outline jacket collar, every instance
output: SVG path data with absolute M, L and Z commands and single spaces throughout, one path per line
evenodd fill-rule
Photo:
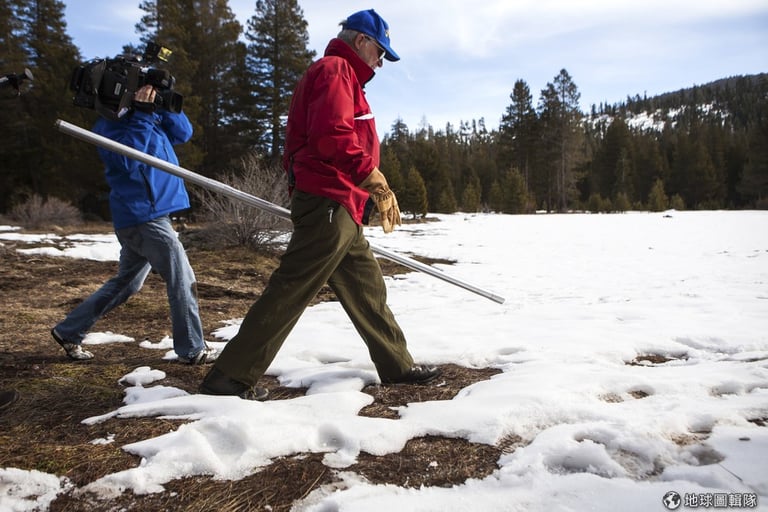
M 357 54 L 347 43 L 340 39 L 334 38 L 329 43 L 325 51 L 325 56 L 335 56 L 343 58 L 349 62 L 353 69 L 360 83 L 364 85 L 374 77 L 375 73 L 373 69 L 360 58 Z

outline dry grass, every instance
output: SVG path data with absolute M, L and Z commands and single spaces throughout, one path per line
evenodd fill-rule
M 28 256 L 7 249 L 0 252 L 0 293 L 3 314 L 0 318 L 0 389 L 15 388 L 21 393 L 20 401 L 0 413 L 0 466 L 41 471 L 67 477 L 80 487 L 105 475 L 137 466 L 140 459 L 121 450 L 122 445 L 163 434 L 177 428 L 183 422 L 158 419 L 113 419 L 91 426 L 82 424 L 83 419 L 115 410 L 122 405 L 123 391 L 117 380 L 139 366 L 151 365 L 167 373 L 164 383 L 193 393 L 207 369 L 182 366 L 152 358 L 134 342 L 95 346 L 96 359 L 86 363 L 72 363 L 50 337 L 49 328 L 115 272 L 116 263 Z M 339 480 L 334 471 L 322 464 L 322 454 L 302 454 L 277 460 L 240 481 L 221 481 L 205 476 L 169 482 L 164 493 L 138 496 L 128 492 L 111 501 L 65 491 L 52 503 L 51 511 L 77 511 L 116 510 L 150 512 L 169 510 L 219 511 L 290 510 L 292 504 L 318 487 Z M 379 457 L 363 453 L 351 469 L 372 482 L 414 487 L 456 485 L 470 478 L 482 478 L 496 469 L 499 455 L 519 443 L 515 438 L 498 447 L 470 443 L 462 439 L 429 437 L 411 440 L 400 453 Z M 242 317 L 260 292 L 277 263 L 277 256 L 238 249 L 210 251 L 188 246 L 188 252 L 199 281 L 201 311 L 205 328 L 210 332 L 225 320 Z M 141 292 L 97 324 L 94 329 L 125 334 L 139 340 L 158 340 L 171 333 L 163 281 L 152 273 Z M 397 418 L 396 407 L 418 401 L 451 399 L 461 388 L 497 373 L 496 369 L 475 370 L 446 365 L 444 384 L 437 386 L 369 386 L 363 390 L 376 399 L 360 413 L 369 416 Z M 265 378 L 263 384 L 271 390 L 273 399 L 290 399 L 303 394 L 305 390 L 280 387 L 275 379 Z M 382 262 L 386 274 L 405 271 L 396 265 Z M 91 440 L 115 436 L 113 444 L 93 445 Z M 334 300 L 332 292 L 325 288 L 317 300 Z M 109 232 L 108 225 L 88 227 L 94 232 Z

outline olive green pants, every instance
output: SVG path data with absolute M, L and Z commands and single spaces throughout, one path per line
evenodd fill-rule
M 264 292 L 248 311 L 236 336 L 230 340 L 214 364 L 223 373 L 233 379 L 248 385 L 254 385 L 267 369 L 303 312 L 325 283 L 329 284 L 366 345 L 381 379 L 395 379 L 403 375 L 414 363 L 407 348 L 405 337 L 386 303 L 387 293 L 381 270 L 369 247 L 361 226 L 357 225 L 345 209 L 332 200 L 294 190 L 292 200 L 291 219 L 293 223 L 292 236 L 278 269 L 273 273 Z M 305 339 L 306 344 L 321 344 L 323 340 Z

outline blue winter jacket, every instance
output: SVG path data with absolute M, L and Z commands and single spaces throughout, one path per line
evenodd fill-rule
M 182 179 L 133 159 L 99 148 L 98 153 L 105 165 L 106 180 L 111 189 L 110 196 L 110 207 L 115 230 L 145 223 L 156 218 L 189 208 L 189 198 Z M 191 138 L 193 130 L 190 122 L 184 113 L 176 114 L 164 111 L 153 113 L 135 111 L 116 121 L 100 118 L 94 126 L 93 132 L 174 164 L 179 165 L 173 146 L 187 141 Z

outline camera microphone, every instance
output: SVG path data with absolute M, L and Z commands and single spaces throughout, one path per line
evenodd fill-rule
M 31 71 L 26 67 L 23 73 L 15 74 L 8 74 L 0 77 L 0 88 L 3 88 L 7 86 L 12 86 L 18 93 L 21 83 L 25 80 L 33 80 L 33 75 Z

